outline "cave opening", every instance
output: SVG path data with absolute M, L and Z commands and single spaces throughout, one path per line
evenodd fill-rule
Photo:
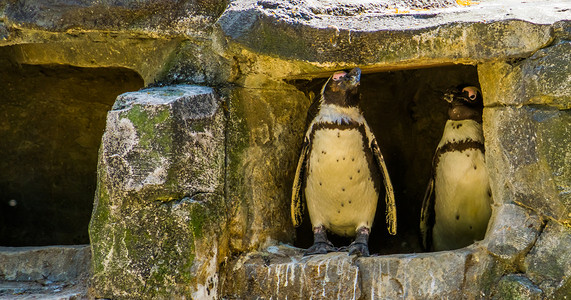
M 124 68 L 89 68 L 66 65 L 37 65 L 16 63 L 9 55 L 16 49 L 0 49 L 0 142 L 0 222 L 0 246 L 35 246 L 85 244 L 89 243 L 88 228 L 96 186 L 98 152 L 106 121 L 106 115 L 119 94 L 140 89 L 145 84 L 140 75 L 132 70 Z
M 380 197 L 375 219 L 369 242 L 370 254 L 389 254 L 422 252 L 419 229 L 420 213 L 423 198 L 429 179 L 433 155 L 443 132 L 447 117 L 448 104 L 441 98 L 445 89 L 466 83 L 479 86 L 477 66 L 465 65 L 451 65 L 438 67 L 371 73 L 363 72 L 360 85 L 361 101 L 360 106 L 368 123 L 376 136 L 387 165 L 395 191 L 397 210 L 397 235 L 391 237 L 386 230 L 384 196 Z M 313 101 L 318 97 L 321 87 L 328 78 L 316 78 L 309 80 L 293 80 L 289 82 L 294 85 Z M 313 238 L 309 216 L 305 215 L 302 225 L 297 230 L 294 246 L 306 249 L 312 245 Z M 348 245 L 352 240 L 329 234 L 330 240 L 337 246 Z

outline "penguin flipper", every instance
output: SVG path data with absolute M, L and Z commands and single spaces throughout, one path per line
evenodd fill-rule
M 394 191 L 384 159 L 379 147 L 374 137 L 371 142 L 371 146 L 373 154 L 376 162 L 383 176 L 383 182 L 385 187 L 386 193 L 385 197 L 386 207 L 386 219 L 388 232 L 392 235 L 396 235 L 397 229 L 397 217 L 395 199 L 394 195 Z
M 431 178 L 427 187 L 423 201 L 421 212 L 420 229 L 423 247 L 425 251 L 429 251 L 432 247 L 432 232 L 435 221 L 435 213 L 434 209 L 435 204 L 434 181 L 434 177 Z
M 301 225 L 303 217 L 303 204 L 302 187 L 305 175 L 304 171 L 306 163 L 306 158 L 308 153 L 309 147 L 309 142 L 306 136 L 303 145 L 296 170 L 292 189 L 291 208 L 291 218 L 294 226 L 297 227 Z

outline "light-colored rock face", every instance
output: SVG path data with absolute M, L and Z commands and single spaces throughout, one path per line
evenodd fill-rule
M 216 298 L 218 279 L 217 271 L 219 264 L 228 254 L 226 222 L 227 216 L 224 200 L 224 141 L 225 119 L 217 96 L 211 88 L 182 85 L 162 88 L 153 88 L 121 95 L 108 115 L 106 132 L 103 136 L 98 169 L 98 186 L 90 230 L 93 255 L 93 280 L 94 296 L 120 298 L 153 298 L 168 295 L 194 295 L 198 298 Z
M 243 256 L 226 266 L 222 274 L 223 278 L 222 295 L 226 298 L 234 299 L 281 298 L 287 295 L 289 299 L 394 299 L 398 298 L 409 299 L 469 298 L 490 296 L 489 287 L 482 287 L 479 282 L 488 273 L 494 273 L 497 266 L 481 253 L 474 254 L 474 248 L 428 254 L 408 254 L 361 258 L 350 256 L 345 252 L 303 257 L 301 250 L 285 246 L 272 246 L 263 251 L 251 253 Z
M 99 156 L 98 185 L 90 230 L 93 254 L 92 296 L 124 298 L 166 298 L 170 296 L 192 298 L 356 298 L 458 298 L 553 297 L 568 295 L 569 201 L 570 120 L 569 71 L 569 3 L 562 1 L 465 1 L 399 1 L 274 1 L 236 0 L 227 5 L 226 1 L 117 1 L 110 3 L 83 1 L 47 2 L 13 1 L 1 4 L 0 41 L 3 58 L 13 64 L 64 64 L 83 67 L 124 67 L 139 73 L 145 84 L 197 83 L 211 87 L 168 86 L 120 96 L 109 116 Z M 391 239 L 381 230 L 373 230 L 371 249 L 378 253 L 394 255 L 358 259 L 341 253 L 302 259 L 299 249 L 270 246 L 281 242 L 300 245 L 311 238 L 302 229 L 294 230 L 289 219 L 289 197 L 307 110 L 319 87 L 319 78 L 328 77 L 332 71 L 357 66 L 364 70 L 361 91 L 363 112 L 378 139 L 395 186 L 399 216 L 399 235 Z M 442 133 L 446 108 L 438 99 L 442 89 L 468 81 L 480 81 L 485 101 L 483 129 L 494 204 L 486 238 L 472 246 L 452 252 L 401 254 L 419 251 L 417 237 L 419 209 L 433 152 Z

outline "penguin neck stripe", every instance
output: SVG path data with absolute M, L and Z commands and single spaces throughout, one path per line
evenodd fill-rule
M 316 123 L 312 126 L 311 131 L 309 135 L 310 140 L 313 140 L 316 131 L 321 130 L 335 130 L 333 129 L 342 130 L 357 130 L 361 133 L 363 140 L 363 146 L 365 152 L 369 151 L 368 145 L 370 145 L 370 142 L 366 133 L 366 130 L 364 125 L 360 123 L 353 121 L 345 121 L 340 124 L 338 123 L 322 122 Z
M 434 165 L 437 166 L 441 155 L 448 152 L 455 151 L 461 152 L 470 149 L 480 150 L 483 154 L 485 151 L 484 144 L 480 142 L 470 139 L 465 140 L 457 142 L 449 142 L 441 146 L 437 151 L 435 158 Z
M 341 130 L 352 129 L 358 129 L 364 125 L 356 121 L 341 119 L 340 123 L 332 122 L 323 122 L 315 123 L 313 127 L 313 130 L 326 129 L 337 129 Z

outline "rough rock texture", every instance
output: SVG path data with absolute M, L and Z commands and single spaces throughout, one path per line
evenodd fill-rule
M 17 23 L 24 28 L 35 28 L 39 27 L 50 31 L 59 32 L 80 28 L 86 30 L 106 30 L 151 32 L 167 36 L 177 31 L 182 31 L 189 35 L 203 35 L 208 33 L 209 27 L 223 11 L 228 1 L 212 0 L 190 0 L 184 1 L 162 0 L 150 0 L 136 1 L 130 0 L 108 1 L 84 0 L 61 1 L 55 0 L 41 1 L 17 0 L 7 2 L 3 8 L 3 15 L 11 22 Z
M 523 205 L 557 220 L 568 224 L 571 220 L 571 169 L 569 169 L 569 159 L 571 155 L 571 111 L 554 109 L 546 106 L 540 107 L 525 106 L 520 108 L 509 106 L 506 107 L 484 108 L 484 123 L 488 164 L 491 171 L 491 183 L 495 201 L 499 203 L 508 203 L 513 202 Z
M 265 251 L 251 253 L 241 257 L 225 267 L 222 297 L 234 299 L 281 298 L 285 295 L 292 299 L 306 299 L 310 298 L 327 299 L 358 299 L 361 294 L 358 273 L 358 268 L 354 263 L 356 257 L 350 257 L 345 253 L 332 253 L 324 255 L 309 257 L 302 257 L 299 249 L 283 246 L 271 246 Z
M 513 1 L 498 3 L 484 1 L 479 5 L 464 7 L 452 5 L 448 8 L 414 11 L 414 5 L 407 10 L 399 12 L 397 8 L 406 4 L 393 2 L 394 8 L 382 9 L 382 1 L 371 1 L 367 4 L 344 1 L 337 1 L 333 4 L 327 1 L 261 1 L 246 0 L 232 2 L 217 23 L 230 46 L 244 47 L 260 55 L 278 56 L 292 65 L 284 73 L 281 69 L 264 71 L 277 77 L 303 75 L 307 73 L 329 72 L 336 69 L 358 65 L 366 71 L 377 71 L 456 63 L 476 63 L 490 59 L 524 57 L 549 44 L 553 38 L 550 24 L 566 18 L 566 4 L 555 1 L 546 2 L 542 5 Z M 408 2 L 421 4 L 420 0 Z M 334 4 L 337 9 L 327 9 Z M 239 50 L 231 52 L 239 54 Z
M 258 89 L 238 88 L 230 91 L 228 106 L 227 176 L 227 198 L 230 217 L 230 225 L 231 245 L 234 250 L 239 252 L 251 250 L 279 241 L 286 242 L 293 242 L 293 227 L 290 220 L 289 205 L 291 194 L 291 187 L 304 132 L 303 126 L 309 102 L 300 91 L 290 86 L 282 84 L 271 89 Z
M 99 183 L 90 231 L 93 254 L 92 296 L 119 298 L 215 297 L 264 298 L 373 298 L 385 295 L 407 298 L 481 298 L 510 296 L 560 298 L 569 294 L 568 266 L 554 257 L 557 252 L 567 259 L 569 220 L 569 150 L 569 77 L 570 3 L 557 0 L 533 1 L 510 0 L 456 1 L 347 1 L 266 0 L 206 1 L 17 1 L 0 4 L 0 32 L 1 58 L 14 65 L 39 64 L 64 64 L 81 67 L 126 68 L 137 72 L 146 84 L 198 83 L 217 88 L 225 103 L 220 106 L 209 88 L 169 87 L 122 96 L 109 116 L 100 154 Z M 304 128 L 305 111 L 316 94 L 313 87 L 299 88 L 304 79 L 311 85 L 338 69 L 359 66 L 369 78 L 379 77 L 361 94 L 366 95 L 370 118 L 397 157 L 411 157 L 401 148 L 416 149 L 421 156 L 438 133 L 434 126 L 443 117 L 439 108 L 426 109 L 443 84 L 426 76 L 476 78 L 474 67 L 451 67 L 455 72 L 466 69 L 466 76 L 439 75 L 409 69 L 439 67 L 438 74 L 454 64 L 475 64 L 486 103 L 484 118 L 487 160 L 492 176 L 494 215 L 485 240 L 469 247 L 451 252 L 394 255 L 358 259 L 339 254 L 301 259 L 299 249 L 258 249 L 281 242 L 291 243 L 297 236 L 288 219 L 289 191 Z M 418 218 L 413 201 L 419 187 L 397 186 L 409 210 L 399 220 L 404 228 L 415 228 Z M 411 167 L 399 159 L 389 163 L 389 171 L 409 179 L 407 172 L 422 173 L 423 167 Z M 391 244 L 392 249 L 414 249 L 413 239 L 395 240 L 381 238 L 379 244 Z M 374 119 L 393 113 L 403 119 L 382 130 L 388 123 Z M 416 141 L 398 141 L 411 134 L 423 136 Z M 373 96 L 387 90 L 394 99 Z M 420 182 L 423 174 L 415 174 L 412 180 Z M 372 112 L 382 105 L 383 113 Z
M 486 106 L 509 105 L 513 106 L 524 105 L 545 105 L 563 110 L 571 109 L 571 81 L 568 75 L 571 71 L 571 42 L 565 41 L 552 46 L 539 50 L 530 57 L 520 62 L 498 62 L 480 65 L 479 70 L 482 81 L 486 83 L 482 92 L 488 97 L 484 97 Z
M 569 246 L 571 243 L 571 229 L 563 225 L 551 221 L 547 225 L 533 248 L 525 259 L 524 265 L 527 276 L 538 286 L 544 291 L 547 296 L 556 299 L 562 299 L 558 296 L 571 295 L 571 264 L 568 263 L 571 261 L 571 249 Z
M 98 187 L 90 230 L 93 255 L 93 295 L 97 297 L 114 298 L 165 298 L 169 296 L 184 295 L 199 298 L 216 298 L 218 265 L 227 255 L 226 209 L 223 196 L 224 144 L 224 117 L 218 98 L 210 88 L 181 85 L 169 87 L 148 89 L 121 95 L 108 115 L 106 131 L 103 136 L 98 169 Z
M 506 266 L 510 266 L 515 269 L 521 268 L 522 259 L 529 251 L 537 239 L 543 228 L 543 224 L 541 218 L 534 212 L 520 206 L 513 204 L 505 204 L 500 206 L 496 206 L 488 228 L 487 237 L 484 243 L 490 254 L 502 261 Z
M 172 66 L 180 64 L 205 67 L 213 69 L 222 62 L 211 50 L 203 50 L 211 48 L 210 36 L 213 24 L 224 10 L 227 4 L 227 0 L 186 0 L 134 1 L 130 0 L 108 1 L 84 0 L 61 1 L 57 0 L 41 1 L 18 0 L 0 3 L 0 46 L 9 46 L 13 51 L 11 59 L 20 64 L 69 64 L 82 67 L 124 67 L 137 71 L 148 85 L 160 79 L 167 80 L 177 77 L 177 69 Z M 183 62 L 187 55 L 174 55 L 178 52 L 188 49 L 188 42 L 192 43 L 192 49 L 203 49 L 194 55 L 193 63 Z M 188 78 L 193 82 L 201 82 L 201 76 Z M 210 76 L 209 81 L 216 81 Z
M 0 247 L 0 279 L 10 281 L 45 281 L 60 282 L 77 280 L 88 274 L 90 263 L 90 255 L 89 246 L 61 246 L 39 247 Z
M 510 274 L 503 277 L 498 283 L 494 290 L 494 293 L 492 299 L 506 299 L 537 300 L 542 299 L 542 291 L 536 286 L 527 278 L 523 276 L 514 274 Z
M 88 245 L 80 246 L 21 247 L 0 247 L 0 299 L 23 299 L 35 297 L 45 299 L 74 299 L 87 297 L 87 284 L 90 274 L 90 267 L 91 251 Z
M 282 298 L 285 294 L 290 299 L 403 299 L 476 298 L 490 296 L 489 292 L 478 284 L 484 280 L 484 276 L 494 270 L 495 266 L 479 260 L 478 255 L 485 257 L 482 249 L 474 248 L 428 254 L 404 254 L 362 258 L 341 253 L 303 257 L 301 249 L 284 246 L 271 246 L 265 250 L 244 255 L 224 267 L 223 275 L 222 297 L 232 299 Z

